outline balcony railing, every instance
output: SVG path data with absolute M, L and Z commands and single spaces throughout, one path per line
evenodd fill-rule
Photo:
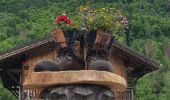
M 115 96 L 116 100 L 134 100 L 133 92 L 133 88 L 128 88 L 124 91 L 117 91 L 115 92 Z
M 21 96 L 23 97 L 21 97 L 22 99 L 20 100 L 42 100 L 38 97 L 40 97 L 40 93 L 42 89 L 31 89 L 27 88 L 29 89 L 24 89 Z
M 41 100 L 39 97 L 39 95 L 42 89 L 24 89 L 22 94 L 23 98 L 22 96 L 23 99 L 21 100 Z M 115 100 L 134 100 L 133 93 L 133 89 L 132 88 L 128 88 L 124 91 L 116 91 L 115 94 Z

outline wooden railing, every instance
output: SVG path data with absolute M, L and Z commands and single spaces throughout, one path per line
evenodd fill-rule
M 24 89 L 22 93 L 22 100 L 40 100 L 39 98 L 40 96 L 40 92 L 43 90 L 41 89 Z
M 124 91 L 117 91 L 115 92 L 115 96 L 116 100 L 134 100 L 133 92 L 133 88 L 128 88 Z
M 22 100 L 42 100 L 38 97 L 40 96 L 40 91 L 41 93 L 42 89 L 24 89 L 22 95 Z M 133 93 L 133 89 L 132 88 L 128 88 L 124 91 L 116 91 L 115 94 L 115 100 L 134 100 Z

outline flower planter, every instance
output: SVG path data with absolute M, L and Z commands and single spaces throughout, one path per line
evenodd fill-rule
M 66 41 L 63 30 L 61 29 L 57 29 L 55 30 L 51 33 L 53 37 L 55 42 L 57 43 L 61 43 L 62 48 L 63 47 L 67 47 L 66 42 Z
M 105 31 L 101 30 L 98 30 L 96 31 L 97 35 L 96 33 L 96 38 L 95 43 L 101 43 L 105 45 L 108 45 L 111 39 L 111 37 L 112 33 L 110 32 Z

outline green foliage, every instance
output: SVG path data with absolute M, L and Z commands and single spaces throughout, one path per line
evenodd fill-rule
M 146 75 L 137 81 L 139 82 L 136 83 L 135 90 L 135 98 L 138 100 L 169 100 L 168 97 L 169 97 L 170 87 L 170 78 L 167 76 L 170 75 L 170 60 L 164 59 L 164 65 L 166 66 L 164 66 L 160 69 L 159 70 Z
M 0 81 L 0 100 L 17 100 L 10 92 L 3 88 L 2 84 L 1 83 L 1 79 Z
M 160 37 L 160 40 L 156 42 L 157 41 L 149 40 L 148 40 L 144 43 L 147 43 L 147 49 L 152 51 L 151 53 L 155 52 L 153 57 L 154 57 L 163 65 L 159 70 L 148 74 L 138 80 L 135 86 L 135 98 L 138 100 L 170 100 L 168 99 L 169 95 L 169 91 L 170 79 L 168 76 L 170 72 L 170 64 L 169 53 L 170 55 L 169 49 L 170 43 L 170 39 L 165 37 Z M 155 45 L 154 47 L 152 46 Z

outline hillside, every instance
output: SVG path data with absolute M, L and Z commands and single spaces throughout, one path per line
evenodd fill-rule
M 54 21 L 56 16 L 61 15 L 64 11 L 69 17 L 74 19 L 74 16 L 77 11 L 79 6 L 84 5 L 89 1 L 91 6 L 96 7 L 114 7 L 120 9 L 127 17 L 129 21 L 129 34 L 130 46 L 140 53 L 146 55 L 155 59 L 162 64 L 162 68 L 159 70 L 146 75 L 141 78 L 137 80 L 131 80 L 130 83 L 133 88 L 134 86 L 135 96 L 136 100 L 168 100 L 169 95 L 170 91 L 170 78 L 168 77 L 170 74 L 170 0 L 84 0 L 82 3 L 82 0 L 1 0 L 0 3 L 0 51 L 4 51 L 11 48 L 27 43 L 33 39 L 40 38 L 45 36 L 54 29 Z M 7 94 L 5 93 L 0 93 L 0 99 Z

